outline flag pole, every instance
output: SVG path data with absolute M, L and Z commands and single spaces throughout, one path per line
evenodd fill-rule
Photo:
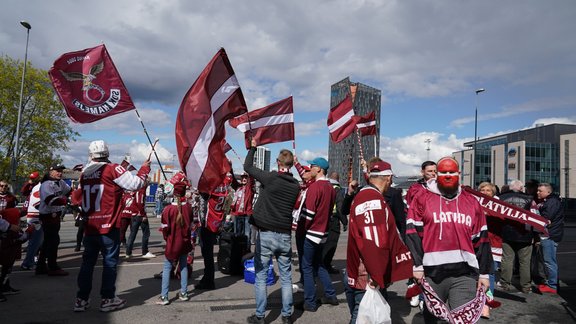
M 235 155 L 241 163 L 241 165 L 243 161 L 242 161 L 240 157 L 234 149 L 234 148 L 230 146 L 231 149 Z
M 363 153 L 362 142 L 361 144 L 361 139 L 358 128 L 356 128 L 356 134 L 358 142 L 360 153 L 360 158 L 363 159 L 364 159 Z
M 153 152 L 159 165 L 161 171 L 163 175 L 165 181 L 167 181 L 168 180 L 165 173 L 163 168 L 156 151 L 155 148 L 155 144 L 153 144 L 145 126 L 138 111 L 136 107 L 135 106 L 134 110 L 137 116 L 137 117 L 141 124 L 144 132 L 152 148 L 152 152 Z

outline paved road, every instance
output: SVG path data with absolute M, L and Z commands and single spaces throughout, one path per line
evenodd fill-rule
M 79 323 L 83 324 L 94 323 L 137 323 L 141 324 L 164 322 L 211 323 L 245 323 L 246 317 L 252 314 L 255 308 L 253 286 L 243 282 L 242 277 L 231 277 L 216 273 L 217 290 L 206 292 L 193 293 L 190 302 L 174 301 L 179 286 L 178 282 L 172 281 L 170 296 L 174 302 L 167 306 L 154 305 L 160 293 L 160 281 L 151 276 L 161 270 L 161 257 L 151 259 L 135 258 L 121 261 L 117 286 L 119 295 L 127 300 L 127 306 L 122 310 L 106 314 L 98 312 L 100 267 L 96 271 L 92 295 L 93 307 L 84 313 L 73 313 L 72 309 L 76 288 L 76 280 L 81 254 L 73 251 L 76 229 L 67 215 L 67 221 L 62 224 L 61 238 L 60 263 L 72 275 L 65 277 L 34 276 L 33 272 L 20 271 L 18 266 L 12 276 L 12 285 L 23 290 L 21 294 L 8 297 L 8 302 L 0 303 L 0 324 L 9 323 Z M 573 323 L 574 319 L 569 312 L 564 298 L 569 299 L 567 293 L 574 295 L 576 279 L 574 268 L 576 264 L 576 229 L 570 229 L 572 239 L 567 239 L 560 247 L 561 279 L 568 278 L 561 288 L 561 296 L 542 295 L 535 293 L 529 295 L 497 293 L 497 299 L 504 303 L 501 308 L 493 310 L 491 320 L 481 320 L 480 323 Z M 333 280 L 338 292 L 339 306 L 321 306 L 316 313 L 295 311 L 294 316 L 295 323 L 348 323 L 349 316 L 340 275 L 333 275 Z M 389 290 L 390 300 L 393 316 L 393 323 L 423 323 L 422 317 L 416 308 L 411 308 L 403 298 L 406 288 L 405 283 L 395 283 Z M 280 323 L 280 287 L 278 283 L 269 288 L 269 312 L 266 318 L 267 323 Z M 152 219 L 151 251 L 160 255 L 162 251 L 162 241 L 158 229 L 158 219 Z M 335 266 L 342 269 L 345 265 L 345 249 L 347 235 L 343 235 L 335 258 Z M 198 248 L 193 273 L 194 280 L 201 278 L 203 266 Z M 295 294 L 295 302 L 304 300 L 302 294 Z M 138 243 L 133 255 L 140 252 Z M 294 278 L 300 275 L 295 271 Z

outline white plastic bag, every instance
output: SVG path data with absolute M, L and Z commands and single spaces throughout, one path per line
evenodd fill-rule
M 390 315 L 392 313 L 389 305 L 384 298 L 377 287 L 375 289 L 367 285 L 365 293 L 360 303 L 358 311 L 356 323 L 359 324 L 390 324 L 392 323 Z

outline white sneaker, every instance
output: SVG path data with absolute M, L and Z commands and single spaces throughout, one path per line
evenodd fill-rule
M 106 299 L 102 299 L 100 309 L 101 312 L 108 312 L 119 309 L 125 306 L 126 300 L 120 299 L 119 297 L 115 296 L 114 298 Z
M 293 293 L 297 293 L 304 292 L 304 288 L 302 283 L 298 282 L 294 284 L 292 284 L 292 289 Z
M 133 256 L 131 255 L 127 255 L 129 254 L 125 255 L 126 260 L 127 259 L 129 259 Z
M 154 258 L 156 257 L 153 253 L 149 252 L 147 253 L 142 255 L 143 258 Z
M 418 307 L 419 305 L 420 299 L 419 301 L 419 296 L 417 295 L 418 296 L 413 296 L 410 301 L 411 308 L 412 307 Z

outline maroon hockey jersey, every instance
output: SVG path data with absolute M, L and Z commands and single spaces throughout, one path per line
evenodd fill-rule
M 352 287 L 358 289 L 365 289 L 366 284 L 363 274 L 363 268 L 380 287 L 384 287 L 388 284 L 411 277 L 413 265 L 411 254 L 400 238 L 395 222 L 394 216 L 386 203 L 382 194 L 374 186 L 367 185 L 355 196 L 350 210 L 349 231 L 347 250 L 347 262 L 348 284 Z

